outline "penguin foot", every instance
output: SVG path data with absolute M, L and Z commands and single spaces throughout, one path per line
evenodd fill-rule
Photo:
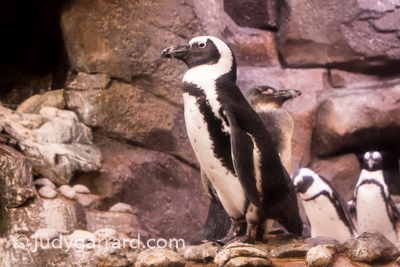
M 230 241 L 236 238 L 239 234 L 241 230 L 245 224 L 245 222 L 239 222 L 232 219 L 232 222 L 230 228 L 227 233 L 227 235 L 223 238 L 216 241 L 217 242 L 222 245 L 229 243 L 230 243 Z
M 247 227 L 246 232 L 243 236 L 239 236 L 232 239 L 226 243 L 225 242 L 224 248 L 229 244 L 241 242 L 242 243 L 250 243 L 250 244 L 254 243 L 254 242 L 256 238 L 258 225 L 254 224 L 250 223 L 252 222 L 247 221 Z

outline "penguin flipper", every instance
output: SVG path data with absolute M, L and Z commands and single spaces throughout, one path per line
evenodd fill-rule
M 397 221 L 399 221 L 400 219 L 400 213 L 391 197 L 389 196 L 388 200 L 389 206 L 389 216 L 391 216 L 392 220 Z
M 203 170 L 201 170 L 201 178 L 203 187 L 206 194 L 212 202 L 217 202 L 218 198 L 217 193 L 211 182 L 208 178 L 206 174 L 205 174 Z
M 256 186 L 255 169 L 254 159 L 253 158 L 254 144 L 251 138 L 247 133 L 238 123 L 234 116 L 231 114 L 227 113 L 229 123 L 231 132 L 231 137 L 232 157 L 234 168 L 243 189 L 245 195 L 249 201 L 257 207 L 259 207 L 261 202 L 258 191 Z

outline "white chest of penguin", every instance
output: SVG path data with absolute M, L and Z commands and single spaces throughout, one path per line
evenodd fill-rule
M 337 240 L 342 243 L 351 237 L 351 233 L 349 229 L 343 222 L 339 217 L 335 208 L 328 197 L 324 195 L 319 195 L 316 199 L 307 201 L 303 201 L 307 216 L 310 222 L 311 226 L 311 237 L 322 236 L 328 236 L 333 238 Z
M 358 227 L 360 232 L 364 232 L 370 230 L 375 230 L 379 231 L 387 238 L 392 242 L 395 243 L 397 242 L 397 234 L 394 228 L 387 212 L 387 205 L 384 200 L 382 194 L 380 185 L 372 184 L 364 184 L 357 188 L 357 203 L 356 201 L 357 218 Z
M 246 199 L 242 187 L 238 178 L 223 166 L 221 160 L 216 157 L 213 150 L 214 146 L 206 120 L 200 109 L 196 98 L 188 93 L 183 93 L 185 122 L 188 136 L 197 158 L 200 164 L 202 169 L 210 180 L 217 192 L 222 204 L 230 216 L 236 218 L 243 216 Z M 221 120 L 223 125 L 221 131 L 225 132 L 229 135 L 230 131 L 229 126 L 220 118 L 219 111 L 221 107 L 217 99 L 217 95 L 213 92 L 203 92 L 207 95 L 208 104 L 212 111 L 213 115 Z

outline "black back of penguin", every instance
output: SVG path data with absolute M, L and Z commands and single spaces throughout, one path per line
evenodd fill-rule
M 233 53 L 231 65 L 226 67 L 230 70 L 214 78 L 215 91 L 204 94 L 199 89 L 209 86 L 206 81 L 192 82 L 196 79 L 191 77 L 189 72 L 185 75 L 183 91 L 196 97 L 196 103 L 199 107 L 203 106 L 202 113 L 209 126 L 209 131 L 213 144 L 213 150 L 215 157 L 219 158 L 226 168 L 238 175 L 249 199 L 253 202 L 252 197 L 255 186 L 253 150 L 255 145 L 261 152 L 262 177 L 261 192 L 258 193 L 263 206 L 260 217 L 281 219 L 287 222 L 282 224 L 290 231 L 296 234 L 301 233 L 302 224 L 298 215 L 297 204 L 289 195 L 293 195 L 287 183 L 287 177 L 284 172 L 277 153 L 272 143 L 271 137 L 258 116 L 246 101 L 236 84 L 236 67 Z M 183 60 L 192 69 L 214 64 L 220 60 L 222 51 L 213 47 L 214 37 L 205 37 L 193 42 L 184 49 L 180 45 L 173 48 L 168 48 L 163 52 L 166 56 L 170 55 Z M 188 59 L 187 54 L 184 50 L 194 50 L 193 58 Z M 250 177 L 243 179 L 243 173 L 251 173 Z M 213 76 L 212 72 L 205 75 Z M 238 147 L 244 148 L 238 152 Z M 217 111 L 214 107 L 220 107 Z M 229 127 L 231 131 L 225 131 Z M 244 131 L 238 131 L 239 127 Z M 207 51 L 203 48 L 209 47 Z M 202 54 L 202 50 L 206 52 Z

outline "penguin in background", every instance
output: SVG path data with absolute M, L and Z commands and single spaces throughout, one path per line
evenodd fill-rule
M 301 91 L 293 89 L 281 90 L 277 90 L 271 86 L 263 85 L 258 85 L 253 87 L 244 94 L 248 102 L 257 113 L 270 133 L 276 148 L 277 148 L 283 165 L 289 173 L 291 162 L 291 142 L 294 126 L 293 119 L 285 109 L 281 108 L 283 103 L 288 100 L 295 98 L 301 95 Z M 217 200 L 211 202 L 207 219 L 201 230 L 197 232 L 191 242 L 191 245 L 197 245 L 212 240 L 218 240 L 228 231 L 230 223 L 229 217 L 224 210 L 220 202 Z M 269 232 L 272 226 L 273 221 L 268 220 L 259 231 L 257 234 L 257 240 L 262 240 L 264 234 Z M 289 181 L 290 185 L 293 182 Z
M 221 243 L 242 242 L 251 243 L 255 241 L 258 226 L 262 224 L 268 219 L 274 219 L 278 221 L 291 233 L 300 236 L 302 231 L 302 223 L 298 210 L 297 201 L 294 188 L 290 186 L 290 177 L 283 166 L 270 134 L 255 111 L 250 106 L 236 84 L 236 61 L 231 49 L 220 39 L 210 36 L 201 36 L 193 39 L 186 45 L 179 45 L 163 49 L 162 56 L 168 58 L 174 57 L 185 62 L 189 69 L 183 77 L 183 90 L 185 120 L 188 136 L 201 167 L 203 184 L 206 192 L 212 201 L 220 201 L 231 220 L 231 225 L 226 236 L 220 240 Z M 247 226 L 245 234 L 241 235 L 240 231 L 245 222 Z
M 352 220 L 344 200 L 340 197 L 338 193 L 329 181 L 325 178 L 317 174 L 309 168 L 299 168 L 292 176 L 293 182 L 297 192 L 302 199 L 309 224 L 311 232 L 311 237 L 321 236 L 325 236 L 333 238 L 343 243 L 350 238 L 358 235 L 357 230 Z
M 269 131 L 280 156 L 282 163 L 288 172 L 290 171 L 291 163 L 291 140 L 294 128 L 293 120 L 290 114 L 285 109 L 281 108 L 284 102 L 297 97 L 301 95 L 301 91 L 293 89 L 289 89 L 277 90 L 271 86 L 263 85 L 258 85 L 253 87 L 245 93 L 246 99 L 257 113 L 260 117 L 266 127 Z
M 354 198 L 351 202 L 351 207 L 350 209 L 356 218 L 358 227 L 360 233 L 370 230 L 375 230 L 381 232 L 387 239 L 393 243 L 397 243 L 398 238 L 397 234 L 396 223 L 400 217 L 399 211 L 390 197 L 388 186 L 384 178 L 383 171 L 383 161 L 381 153 L 377 151 L 370 151 L 365 153 L 362 162 L 361 171 L 354 193 Z

